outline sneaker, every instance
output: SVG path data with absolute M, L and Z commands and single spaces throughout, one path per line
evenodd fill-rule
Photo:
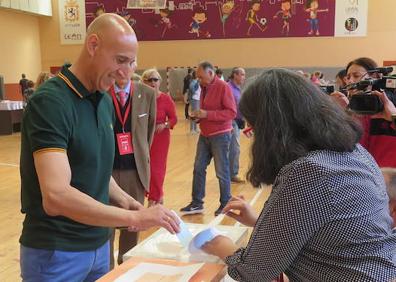
M 195 214 L 203 213 L 204 209 L 203 210 L 203 206 L 204 205 L 191 203 L 185 207 L 180 209 L 180 211 L 182 215 Z
M 217 216 L 221 214 L 223 210 L 223 208 L 226 206 L 221 204 L 217 210 L 215 211 L 214 215 Z
M 236 183 L 245 183 L 246 181 L 237 175 L 232 177 L 231 178 L 231 182 Z

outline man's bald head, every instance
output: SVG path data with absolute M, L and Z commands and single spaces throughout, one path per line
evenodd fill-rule
M 106 33 L 110 31 L 112 33 L 118 32 L 127 35 L 136 34 L 132 28 L 126 20 L 122 17 L 116 14 L 110 13 L 104 13 L 98 17 L 93 20 L 90 24 L 87 29 L 87 37 L 92 34 L 96 34 L 101 35 Z
M 106 13 L 101 15 L 95 19 L 88 27 L 84 47 L 75 68 L 88 76 L 87 89 L 104 91 L 114 84 L 115 80 L 129 78 L 136 68 L 136 61 L 138 44 L 135 32 L 126 20 L 120 16 L 115 14 Z

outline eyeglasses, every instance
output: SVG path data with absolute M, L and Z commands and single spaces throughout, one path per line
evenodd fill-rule
M 145 81 L 150 82 L 157 82 L 161 79 L 157 78 L 149 78 Z

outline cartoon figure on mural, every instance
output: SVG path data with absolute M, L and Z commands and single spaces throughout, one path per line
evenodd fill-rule
M 317 36 L 321 35 L 320 34 L 319 29 L 319 24 L 318 13 L 323 12 L 328 12 L 328 9 L 319 9 L 319 0 L 307 0 L 307 1 L 305 5 L 305 11 L 310 13 L 309 14 L 309 19 L 306 20 L 310 23 L 310 30 L 307 35 L 311 35 L 315 34 Z
M 242 19 L 244 19 L 244 17 L 243 15 L 245 10 L 244 9 L 244 1 L 240 1 L 237 5 L 236 2 L 233 11 L 232 24 L 233 28 L 239 29 Z
M 276 13 L 273 18 L 275 19 L 279 16 L 281 15 L 283 22 L 282 31 L 282 35 L 287 36 L 288 36 L 290 29 L 290 18 L 292 17 L 291 10 L 291 0 L 282 0 L 281 5 L 281 10 Z
M 98 17 L 99 16 L 104 13 L 106 13 L 104 6 L 104 4 L 99 4 L 95 10 L 94 14 L 94 18 Z
M 247 13 L 246 20 L 248 22 L 249 26 L 247 31 L 247 35 L 249 36 L 251 35 L 250 33 L 251 29 L 255 26 L 262 32 L 264 32 L 265 31 L 267 27 L 266 24 L 267 22 L 265 18 L 258 19 L 257 13 L 260 9 L 261 3 L 256 0 L 251 3 L 251 7 L 248 11 Z
M 222 23 L 223 33 L 224 38 L 225 36 L 225 24 L 227 20 L 233 11 L 235 6 L 235 4 L 233 0 L 226 0 L 224 3 L 218 2 L 219 7 L 220 19 Z
M 207 19 L 205 11 L 201 8 L 197 8 L 199 9 L 194 10 L 192 20 L 193 18 L 193 22 L 190 24 L 191 30 L 190 29 L 189 33 L 195 33 L 197 36 L 197 38 L 202 37 L 206 38 L 210 38 L 211 36 L 211 34 L 207 31 L 201 30 L 201 24 L 205 22 L 206 22 Z
M 123 10 L 120 11 L 117 7 L 116 14 L 117 14 L 124 18 L 129 24 L 132 28 L 133 27 L 136 25 L 136 20 L 130 15 L 128 11 L 123 9 Z
M 161 17 L 160 24 L 164 26 L 161 36 L 161 38 L 164 38 L 166 31 L 170 30 L 177 27 L 176 25 L 171 22 L 170 17 L 170 16 L 172 12 L 167 8 L 163 9 L 161 9 L 160 12 L 159 11 Z

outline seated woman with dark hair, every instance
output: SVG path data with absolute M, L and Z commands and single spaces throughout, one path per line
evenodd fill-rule
M 284 273 L 293 281 L 390 281 L 396 278 L 396 234 L 392 234 L 392 220 L 389 214 L 388 199 L 382 174 L 373 158 L 358 142 L 362 134 L 360 125 L 340 107 L 314 85 L 294 72 L 282 69 L 265 71 L 247 89 L 241 97 L 240 111 L 254 130 L 254 139 L 251 150 L 252 161 L 248 173 L 248 179 L 255 186 L 262 184 L 273 184 L 273 189 L 259 217 L 242 197 L 234 197 L 222 211 L 247 226 L 255 226 L 247 247 L 238 249 L 229 238 L 219 235 L 203 246 L 203 250 L 225 260 L 230 276 L 239 281 L 269 281 Z

